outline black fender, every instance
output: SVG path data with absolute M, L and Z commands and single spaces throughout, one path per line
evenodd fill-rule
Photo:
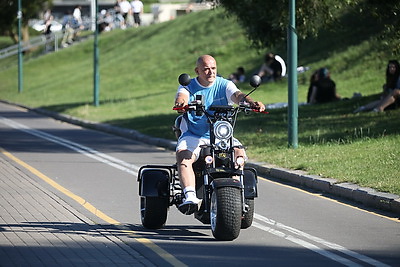
M 242 185 L 240 181 L 236 179 L 230 178 L 215 178 L 211 183 L 211 185 L 213 189 L 223 187 L 236 187 L 241 189 L 242 187 Z
M 145 169 L 140 171 L 139 184 L 139 195 L 149 197 L 169 197 L 170 188 L 170 173 L 168 170 L 158 169 Z
M 253 168 L 245 168 L 244 171 L 244 194 L 245 198 L 250 199 L 254 198 L 258 196 L 257 183 L 257 173 L 255 169 Z
M 227 186 L 240 188 L 244 188 L 244 197 L 248 199 L 252 199 L 256 197 L 258 197 L 257 182 L 258 182 L 257 177 L 257 173 L 255 169 L 253 168 L 246 168 L 244 169 L 243 182 L 244 183 L 243 187 L 239 180 L 231 178 L 217 178 L 212 181 L 211 185 L 213 189 L 221 187 L 225 187 Z

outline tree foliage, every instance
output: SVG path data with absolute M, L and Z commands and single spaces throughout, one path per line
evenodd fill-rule
M 0 33 L 4 35 L 8 35 L 17 43 L 17 23 L 18 0 L 0 0 Z M 35 18 L 48 7 L 52 6 L 52 0 L 21 0 L 22 14 L 22 25 L 27 32 L 28 23 L 29 19 Z
M 385 31 L 381 33 L 380 39 L 385 40 L 384 44 L 388 50 L 392 51 L 392 54 L 396 55 L 400 54 L 400 1 L 392 1 L 370 0 L 361 1 L 360 7 L 360 12 L 366 13 L 372 15 L 376 19 L 377 23 L 380 23 L 384 25 Z
M 296 0 L 296 28 L 298 39 L 304 39 L 310 36 L 317 36 L 319 31 L 332 28 L 338 19 L 337 14 L 344 14 L 338 11 L 346 8 L 360 14 L 365 14 L 375 16 L 377 22 L 387 26 L 386 34 L 382 35 L 382 38 L 394 39 L 392 37 L 396 36 L 397 40 L 400 39 L 399 26 L 400 5 L 399 1 L 365 0 Z M 294 0 L 284 0 L 280 1 L 270 0 L 214 0 L 221 4 L 227 11 L 228 14 L 234 15 L 238 18 L 238 22 L 243 26 L 248 37 L 256 47 L 261 48 L 274 45 L 281 42 L 286 42 L 287 32 L 287 28 L 289 24 L 289 2 Z
M 243 26 L 250 40 L 258 47 L 263 47 L 276 44 L 277 43 L 286 40 L 287 32 L 287 28 L 289 24 L 289 0 L 278 1 L 272 0 L 220 0 L 220 4 L 230 13 L 235 14 L 238 18 L 239 23 Z M 348 2 L 340 0 L 296 0 L 296 29 L 299 38 L 304 38 L 311 35 L 316 35 L 321 27 L 327 26 L 335 20 L 335 15 L 336 10 L 343 7 Z

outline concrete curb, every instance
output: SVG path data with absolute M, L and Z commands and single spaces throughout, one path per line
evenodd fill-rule
M 274 166 L 266 163 L 254 162 L 248 162 L 247 166 L 255 168 L 260 175 L 271 177 L 319 191 L 360 203 L 368 207 L 378 209 L 395 213 L 396 215 L 400 215 L 400 196 L 394 194 L 379 192 L 370 188 L 361 187 L 357 185 L 349 183 L 340 183 L 335 179 L 322 177 L 315 175 L 310 175 L 305 172 L 296 170 L 291 170 Z M 58 120 L 88 128 L 112 134 L 152 145 L 162 147 L 171 150 L 175 150 L 176 142 L 164 139 L 151 137 L 134 130 L 113 126 L 108 124 L 98 123 L 83 120 L 67 115 L 61 114 L 43 109 L 37 108 L 33 109 L 22 105 L 0 100 L 4 103 L 21 107 L 31 111 L 54 118 Z

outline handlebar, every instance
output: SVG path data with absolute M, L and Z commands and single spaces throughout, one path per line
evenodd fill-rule
M 196 101 L 192 101 L 192 102 L 184 106 L 180 106 L 180 107 L 175 106 L 174 105 L 173 110 L 180 111 L 186 111 L 184 112 L 191 110 L 196 110 L 202 106 L 201 103 L 200 103 Z
M 189 110 L 189 106 L 187 105 L 180 107 L 173 107 L 173 110 L 179 111 L 182 110 L 186 111 Z
M 260 111 L 259 109 L 253 108 L 245 107 L 241 109 L 245 112 L 253 112 L 258 113 L 269 114 L 269 112 L 267 111 Z
M 197 101 L 193 101 L 193 102 L 187 105 L 179 107 L 173 107 L 173 110 L 180 111 L 196 110 L 199 105 L 199 103 L 192 103 Z M 225 112 L 232 111 L 236 109 L 232 106 L 219 106 L 213 105 L 215 106 L 210 106 L 210 110 L 212 111 L 221 112 Z M 267 111 L 261 111 L 258 109 L 248 107 L 248 106 L 241 105 L 237 108 L 246 112 L 250 111 L 258 113 L 269 114 L 269 112 Z
M 269 112 L 267 111 L 261 111 L 257 109 L 251 109 L 251 111 L 258 113 L 269 114 Z

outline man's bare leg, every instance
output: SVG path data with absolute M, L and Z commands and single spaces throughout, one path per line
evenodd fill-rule
M 177 152 L 176 156 L 177 160 L 178 173 L 182 188 L 185 195 L 185 200 L 178 208 L 181 212 L 188 215 L 193 213 L 198 210 L 198 205 L 200 201 L 196 196 L 195 183 L 195 177 L 194 172 L 192 166 L 195 160 L 195 155 L 191 152 L 187 150 L 182 150 Z

